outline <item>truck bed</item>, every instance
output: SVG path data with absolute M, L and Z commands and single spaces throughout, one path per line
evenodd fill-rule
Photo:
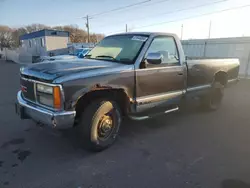
M 212 83 L 214 79 L 216 74 L 225 74 L 227 79 L 227 81 L 232 81 L 230 80 L 238 79 L 238 75 L 240 63 L 238 59 L 229 58 L 219 59 L 192 59 L 188 58 L 187 63 L 187 70 L 188 68 L 187 75 L 187 86 L 188 88 L 197 87 L 210 84 Z

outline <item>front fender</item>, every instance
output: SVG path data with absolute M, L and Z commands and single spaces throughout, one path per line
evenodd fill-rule
M 75 109 L 76 105 L 80 99 L 86 95 L 87 94 L 91 92 L 100 91 L 108 91 L 106 90 L 113 91 L 121 91 L 125 94 L 129 101 L 135 101 L 133 91 L 133 89 L 128 88 L 120 86 L 107 86 L 97 84 L 90 86 L 81 88 L 69 93 L 73 93 L 69 96 L 68 94 L 65 98 L 66 98 L 65 103 L 65 109 L 71 110 Z M 65 92 L 68 93 L 70 92 Z
M 135 74 L 134 70 L 126 70 L 128 71 L 124 71 L 105 75 L 95 76 L 96 77 L 81 78 L 74 80 L 70 80 L 66 82 L 63 83 L 63 87 L 65 95 L 65 108 L 70 109 L 74 108 L 78 100 L 87 93 L 94 91 L 101 90 L 105 90 L 109 89 L 113 90 L 123 90 L 129 98 L 130 98 L 134 99 L 135 93 L 134 95 L 135 89 Z

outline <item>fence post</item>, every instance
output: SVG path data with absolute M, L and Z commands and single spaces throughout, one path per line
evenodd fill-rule
M 245 73 L 245 78 L 249 77 L 248 76 L 249 71 L 250 57 L 250 50 L 248 54 L 248 59 L 246 68 Z
M 7 61 L 7 48 L 4 48 L 5 54 L 4 53 L 5 57 L 5 61 Z
M 205 59 L 206 55 L 206 51 L 207 41 L 205 41 L 204 46 L 204 51 L 203 56 Z

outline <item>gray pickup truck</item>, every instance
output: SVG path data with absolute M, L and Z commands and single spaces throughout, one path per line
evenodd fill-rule
M 203 107 L 215 111 L 220 105 L 225 87 L 238 81 L 239 59 L 218 59 L 186 60 L 180 41 L 175 34 L 139 32 L 139 33 L 130 33 L 118 34 L 106 37 L 89 52 L 84 59 L 42 63 L 20 68 L 21 89 L 17 95 L 16 111 L 22 119 L 32 119 L 37 122 L 59 129 L 76 128 L 83 145 L 92 150 L 99 151 L 108 147 L 116 140 L 122 120 L 126 116 L 134 120 L 143 120 L 161 114 L 173 112 L 179 109 L 181 101 L 194 97 L 200 99 Z

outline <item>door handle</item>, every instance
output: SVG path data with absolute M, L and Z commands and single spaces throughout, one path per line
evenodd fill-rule
M 181 72 L 179 73 L 177 73 L 177 75 L 182 76 L 184 74 Z

